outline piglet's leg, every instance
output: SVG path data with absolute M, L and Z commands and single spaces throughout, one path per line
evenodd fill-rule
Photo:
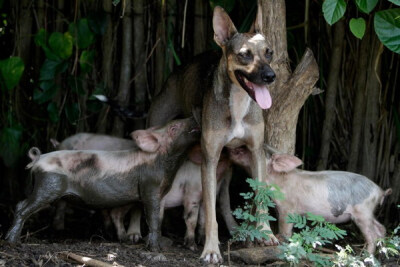
M 293 228 L 293 223 L 288 223 L 286 222 L 286 218 L 288 214 L 288 212 L 278 209 L 279 216 L 278 220 L 279 230 L 279 235 L 286 238 L 291 237 Z
M 195 231 L 197 223 L 199 212 L 199 200 L 197 199 L 190 198 L 185 200 L 184 205 L 184 219 L 187 227 L 185 236 L 184 245 L 193 251 L 197 250 L 197 247 L 195 243 Z
M 65 227 L 65 215 L 67 203 L 65 202 L 67 201 L 59 200 L 56 205 L 56 213 L 53 219 L 53 228 L 57 230 L 63 230 Z
M 142 211 L 140 206 L 135 204 L 131 210 L 131 214 L 130 221 L 127 233 L 129 237 L 132 242 L 136 243 L 142 238 L 140 226 L 141 215 Z
M 156 252 L 160 251 L 159 241 L 160 233 L 160 196 L 159 187 L 155 186 L 155 182 L 153 185 L 149 180 L 153 178 L 150 178 L 146 180 L 149 184 L 142 183 L 141 194 L 142 192 L 142 199 L 144 206 L 145 213 L 146 219 L 149 229 L 149 234 L 148 239 L 146 244 L 150 249 L 151 251 Z
M 119 241 L 123 242 L 128 240 L 128 237 L 125 228 L 124 223 L 124 219 L 127 213 L 130 209 L 132 205 L 127 205 L 125 206 L 120 207 L 116 208 L 113 208 L 110 213 L 110 215 L 115 226 L 117 233 L 117 234 Z
M 46 207 L 51 203 L 60 197 L 66 188 L 65 179 L 62 175 L 50 173 L 40 173 L 35 176 L 35 185 L 32 194 L 25 200 L 18 203 L 17 206 L 14 218 L 14 221 L 10 229 L 6 235 L 6 238 L 9 242 L 14 243 L 18 242 L 19 240 L 24 223 L 31 215 Z
M 359 210 L 355 210 L 353 216 L 353 220 L 359 228 L 363 235 L 367 243 L 367 251 L 371 254 L 375 252 L 377 239 L 378 239 L 378 235 L 375 230 L 373 220 L 374 222 L 374 218 L 372 213 Z
M 223 175 L 221 183 L 222 183 L 221 186 L 219 194 L 219 205 L 221 214 L 223 217 L 227 227 L 230 233 L 235 230 L 238 226 L 238 225 L 233 217 L 230 204 L 230 198 L 229 189 L 230 183 L 232 176 L 232 168 L 229 168 Z

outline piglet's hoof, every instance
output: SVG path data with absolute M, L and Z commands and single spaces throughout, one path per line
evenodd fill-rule
M 133 234 L 129 235 L 129 240 L 133 243 L 138 243 L 141 239 L 142 238 L 140 234 Z
M 197 246 L 193 238 L 185 238 L 184 245 L 187 248 L 194 252 L 197 251 Z
M 147 260 L 149 260 L 159 262 L 163 262 L 167 261 L 167 259 L 162 253 L 152 252 L 143 252 L 139 255 L 143 258 Z

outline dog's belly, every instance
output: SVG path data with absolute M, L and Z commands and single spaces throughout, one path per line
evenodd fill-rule
M 245 145 L 247 143 L 242 139 L 238 138 L 234 138 L 230 140 L 225 146 L 232 149 Z

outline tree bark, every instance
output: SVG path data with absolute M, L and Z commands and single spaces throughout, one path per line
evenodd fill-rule
M 286 28 L 286 12 L 284 0 L 279 0 L 263 1 L 259 0 L 257 5 L 261 8 L 264 15 L 262 19 L 263 26 L 262 31 L 269 41 L 274 52 L 274 57 L 271 66 L 275 72 L 277 77 L 274 83 L 270 85 L 271 95 L 273 100 L 271 108 L 264 112 L 265 126 L 265 142 L 283 152 L 294 154 L 295 150 L 296 133 L 296 129 L 299 112 L 305 101 L 312 92 L 315 84 L 319 77 L 318 66 L 311 51 L 307 48 L 299 64 L 292 74 L 288 65 L 289 60 L 287 51 Z
M 122 24 L 123 24 L 122 43 L 121 63 L 120 76 L 120 81 L 119 88 L 116 100 L 122 107 L 126 107 L 129 103 L 130 97 L 130 81 L 132 69 L 131 65 L 132 53 L 132 45 L 133 47 L 132 38 L 132 30 L 131 7 L 131 0 L 125 0 L 125 11 Z M 115 117 L 113 131 L 113 135 L 118 136 L 124 136 L 124 123 L 119 117 Z
M 165 56 L 166 45 L 165 30 L 165 19 L 166 7 L 164 1 L 160 1 L 157 5 L 157 18 L 160 18 L 157 20 L 156 39 L 161 39 L 157 46 L 155 52 L 155 74 L 154 72 L 155 80 L 155 84 L 154 95 L 157 95 L 160 91 L 163 85 L 164 79 Z
M 133 2 L 134 22 L 134 33 L 133 33 L 135 37 L 134 42 L 134 58 L 135 62 L 134 67 L 134 76 L 135 109 L 140 115 L 145 113 L 146 94 L 147 90 L 146 61 L 145 33 L 144 14 L 144 0 L 136 0 Z M 145 126 L 145 119 L 136 119 L 134 122 L 134 129 L 143 129 Z
M 329 67 L 328 82 L 326 91 L 325 108 L 325 117 L 322 128 L 321 146 L 320 150 L 318 163 L 317 170 L 324 170 L 327 166 L 330 149 L 332 134 L 333 127 L 335 122 L 335 115 L 336 99 L 339 76 L 340 72 L 340 68 L 342 60 L 343 43 L 345 34 L 345 25 L 344 20 L 341 20 L 335 24 L 330 66 Z

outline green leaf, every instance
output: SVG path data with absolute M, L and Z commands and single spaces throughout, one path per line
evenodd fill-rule
M 82 72 L 85 73 L 90 72 L 92 68 L 94 60 L 95 52 L 94 50 L 87 50 L 83 51 L 80 57 L 80 59 L 79 61 Z
M 44 29 L 40 29 L 38 33 L 34 36 L 34 41 L 37 46 L 43 47 L 47 46 L 47 38 L 48 34 L 46 30 Z
M 381 42 L 388 48 L 393 52 L 400 53 L 400 7 L 395 9 L 391 9 L 380 11 L 375 13 L 374 20 L 374 25 L 376 33 Z
M 235 5 L 236 0 L 210 0 L 210 5 L 213 10 L 215 7 L 216 6 L 220 6 L 224 8 L 227 13 L 231 12 Z
M 325 0 L 323 3 L 322 8 L 323 14 L 325 19 L 329 25 L 333 25 L 335 23 L 341 18 L 342 18 L 346 10 L 346 8 L 347 4 L 346 4 L 345 0 Z
M 362 18 L 356 18 L 358 19 L 352 18 L 349 23 L 350 29 L 354 36 L 360 39 L 362 39 L 365 33 L 366 27 L 366 23 L 364 19 Z
M 15 164 L 20 156 L 21 156 L 22 152 L 21 140 L 23 131 L 22 126 L 16 124 L 16 126 L 4 128 L 0 130 L 0 156 L 3 160 L 4 164 L 8 167 L 10 167 Z
M 91 31 L 89 27 L 88 20 L 86 19 L 81 19 L 76 23 L 71 23 L 69 27 L 69 32 L 75 39 L 75 44 L 81 49 L 85 49 L 89 46 L 94 43 L 95 39 L 95 34 Z
M 400 0 L 388 0 L 391 2 L 396 5 L 400 6 Z
M 55 123 L 59 121 L 58 108 L 56 103 L 52 102 L 50 102 L 47 107 L 47 112 L 48 110 L 49 117 L 52 122 Z
M 9 90 L 13 89 L 19 82 L 22 76 L 25 67 L 23 62 L 21 58 L 17 57 L 11 57 L 0 61 L 0 75 L 3 82 L 4 80 L 5 87 Z
M 50 35 L 49 40 L 49 45 L 53 52 L 58 56 L 63 59 L 67 59 L 72 55 L 73 43 L 73 39 L 69 32 L 67 32 L 63 34 L 59 32 L 55 32 Z
M 57 71 L 57 67 L 62 63 L 59 61 L 52 60 L 50 59 L 46 59 L 42 66 L 40 70 L 40 75 L 39 80 L 41 81 L 46 80 L 50 80 L 55 78 Z
M 368 14 L 374 9 L 378 2 L 378 0 L 356 0 L 356 4 L 359 9 L 363 12 Z
M 66 105 L 65 109 L 65 113 L 67 118 L 70 123 L 74 125 L 76 124 L 78 119 L 79 119 L 80 112 L 78 103 L 71 103 L 68 105 Z
M 53 80 L 48 80 L 50 81 L 44 81 L 40 82 L 39 87 L 40 85 L 40 89 L 35 88 L 33 96 L 33 100 L 39 104 L 42 104 L 52 99 L 55 95 L 57 91 L 57 89 L 56 85 Z

